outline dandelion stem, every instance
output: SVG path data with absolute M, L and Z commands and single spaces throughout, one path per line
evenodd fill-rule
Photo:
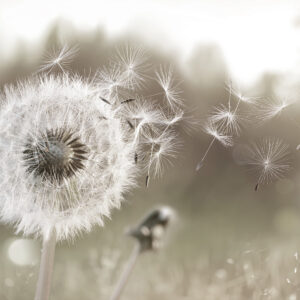
M 140 243 L 137 243 L 134 248 L 129 259 L 117 284 L 113 294 L 110 300 L 116 300 L 120 299 L 121 294 L 128 280 L 130 275 L 132 272 L 138 258 L 141 252 L 141 247 Z
M 197 171 L 201 168 L 202 164 L 206 157 L 216 138 L 214 137 L 210 143 L 207 149 L 202 158 L 197 165 L 196 170 Z
M 42 249 L 42 253 L 41 257 L 40 268 L 37 286 L 35 300 L 48 300 L 50 295 L 51 282 L 54 260 L 56 241 L 56 235 L 55 230 L 51 230 L 51 231 L 47 237 L 44 237 Z

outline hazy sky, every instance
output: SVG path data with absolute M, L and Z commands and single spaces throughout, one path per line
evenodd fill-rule
M 299 58 L 300 42 L 300 26 L 295 26 L 300 15 L 300 1 L 288 0 L 175 0 L 112 0 L 108 1 L 92 0 L 79 1 L 69 0 L 53 0 L 49 1 L 33 0 L 0 0 L 0 54 L 6 60 L 13 54 L 16 43 L 20 38 L 32 44 L 36 43 L 47 31 L 51 22 L 60 17 L 72 21 L 77 28 L 82 29 L 95 28 L 99 25 L 107 31 L 108 35 L 115 36 L 127 31 L 134 32 L 147 41 L 166 51 L 174 49 L 181 54 L 182 60 L 186 59 L 197 43 L 214 43 L 219 45 L 223 51 L 229 67 L 234 77 L 244 83 L 251 82 L 264 71 L 286 71 L 300 62 Z

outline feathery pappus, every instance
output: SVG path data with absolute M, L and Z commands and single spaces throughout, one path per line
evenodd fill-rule
M 276 117 L 281 115 L 289 106 L 293 104 L 293 102 L 287 99 L 281 98 L 283 99 L 271 98 L 265 98 L 267 99 L 262 99 L 262 100 L 255 103 L 253 110 L 253 115 L 259 125 L 260 125 Z
M 279 139 L 271 138 L 266 138 L 257 143 L 253 143 L 247 147 L 244 153 L 242 160 L 243 163 L 249 166 L 252 171 L 254 171 L 258 178 L 255 187 L 256 191 L 262 184 L 266 184 L 277 179 L 281 178 L 291 169 L 289 146 Z

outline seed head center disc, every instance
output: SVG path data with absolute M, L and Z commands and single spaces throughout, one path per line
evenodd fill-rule
M 40 133 L 33 141 L 32 137 L 28 139 L 24 147 L 23 154 L 23 159 L 28 173 L 32 173 L 35 177 L 40 177 L 44 180 L 61 183 L 63 180 L 73 176 L 80 170 L 84 168 L 84 162 L 87 158 L 87 148 L 72 131 L 63 129 L 57 129 L 55 130 L 48 130 L 44 133 Z

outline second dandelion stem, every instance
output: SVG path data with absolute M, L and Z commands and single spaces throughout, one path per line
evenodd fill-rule
M 126 284 L 138 258 L 141 252 L 141 247 L 140 243 L 137 243 L 134 248 L 125 268 L 119 280 L 112 296 L 110 299 L 111 300 L 116 300 L 120 299 L 120 296 Z

